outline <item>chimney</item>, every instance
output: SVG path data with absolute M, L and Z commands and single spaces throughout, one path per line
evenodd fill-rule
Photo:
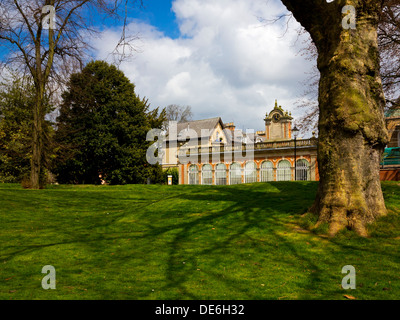
M 228 129 L 233 132 L 234 132 L 235 128 L 235 126 L 233 122 L 228 123 L 224 124 L 224 129 Z

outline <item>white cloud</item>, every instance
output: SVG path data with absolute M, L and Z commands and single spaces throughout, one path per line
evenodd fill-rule
M 138 43 L 140 50 L 132 61 L 121 64 L 121 68 L 136 86 L 136 93 L 142 97 L 146 96 L 153 107 L 165 107 L 170 104 L 191 105 L 195 119 L 200 119 L 219 116 L 226 122 L 234 121 L 239 128 L 260 130 L 264 128 L 263 117 L 273 107 L 275 99 L 287 110 L 291 110 L 293 115 L 299 115 L 293 104 L 302 91 L 300 81 L 304 79 L 311 66 L 298 53 L 299 49 L 293 45 L 296 41 L 298 24 L 293 22 L 285 35 L 286 26 L 282 21 L 270 25 L 259 21 L 258 16 L 269 20 L 287 11 L 279 1 L 269 1 L 253 0 L 175 0 L 172 8 L 176 15 L 181 35 L 179 39 L 171 39 L 152 26 L 135 20 L 128 28 L 140 33 L 140 39 Z M 97 59 L 105 59 L 118 41 L 120 30 L 108 30 L 103 34 L 102 41 L 94 44 L 98 51 Z

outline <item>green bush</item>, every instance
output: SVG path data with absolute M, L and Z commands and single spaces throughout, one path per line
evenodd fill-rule
M 168 175 L 172 175 L 172 179 L 173 185 L 175 185 L 179 184 L 179 172 L 177 168 L 169 168 L 163 171 L 164 178 L 163 179 L 163 180 L 167 185 L 168 181 Z

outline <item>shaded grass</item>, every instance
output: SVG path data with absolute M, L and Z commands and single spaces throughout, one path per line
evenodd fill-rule
M 323 236 L 323 230 L 312 232 L 306 230 L 313 222 L 313 217 L 303 215 L 314 200 L 317 182 L 275 182 L 229 186 L 164 186 L 142 185 L 114 186 L 52 186 L 44 190 L 24 190 L 17 185 L 7 184 L 0 185 L 0 299 L 343 299 L 343 294 L 350 294 L 358 299 L 398 299 L 400 292 L 400 221 L 399 217 L 400 197 L 400 185 L 394 182 L 382 183 L 389 214 L 371 226 L 371 238 L 364 239 L 347 230 L 331 240 Z M 357 273 L 357 289 L 350 291 L 341 289 L 342 269 L 346 265 L 354 265 Z M 43 265 L 53 265 L 56 270 L 57 290 L 41 289 L 42 270 Z

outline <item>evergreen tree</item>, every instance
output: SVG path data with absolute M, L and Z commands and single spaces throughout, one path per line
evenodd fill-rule
M 161 125 L 164 120 L 165 111 L 158 114 L 158 108 L 150 112 L 147 100 L 138 98 L 134 91 L 134 86 L 124 74 L 114 66 L 102 61 L 90 62 L 80 73 L 73 74 L 70 79 L 67 90 L 63 93 L 63 102 L 60 109 L 60 114 L 57 119 L 58 129 L 56 133 L 56 140 L 60 146 L 56 164 L 56 174 L 60 183 L 91 183 L 97 184 L 104 180 L 110 184 L 146 183 L 150 177 L 155 183 L 156 177 L 161 177 L 161 166 L 150 166 L 146 160 L 146 151 L 150 144 L 146 139 L 146 135 L 153 125 Z

